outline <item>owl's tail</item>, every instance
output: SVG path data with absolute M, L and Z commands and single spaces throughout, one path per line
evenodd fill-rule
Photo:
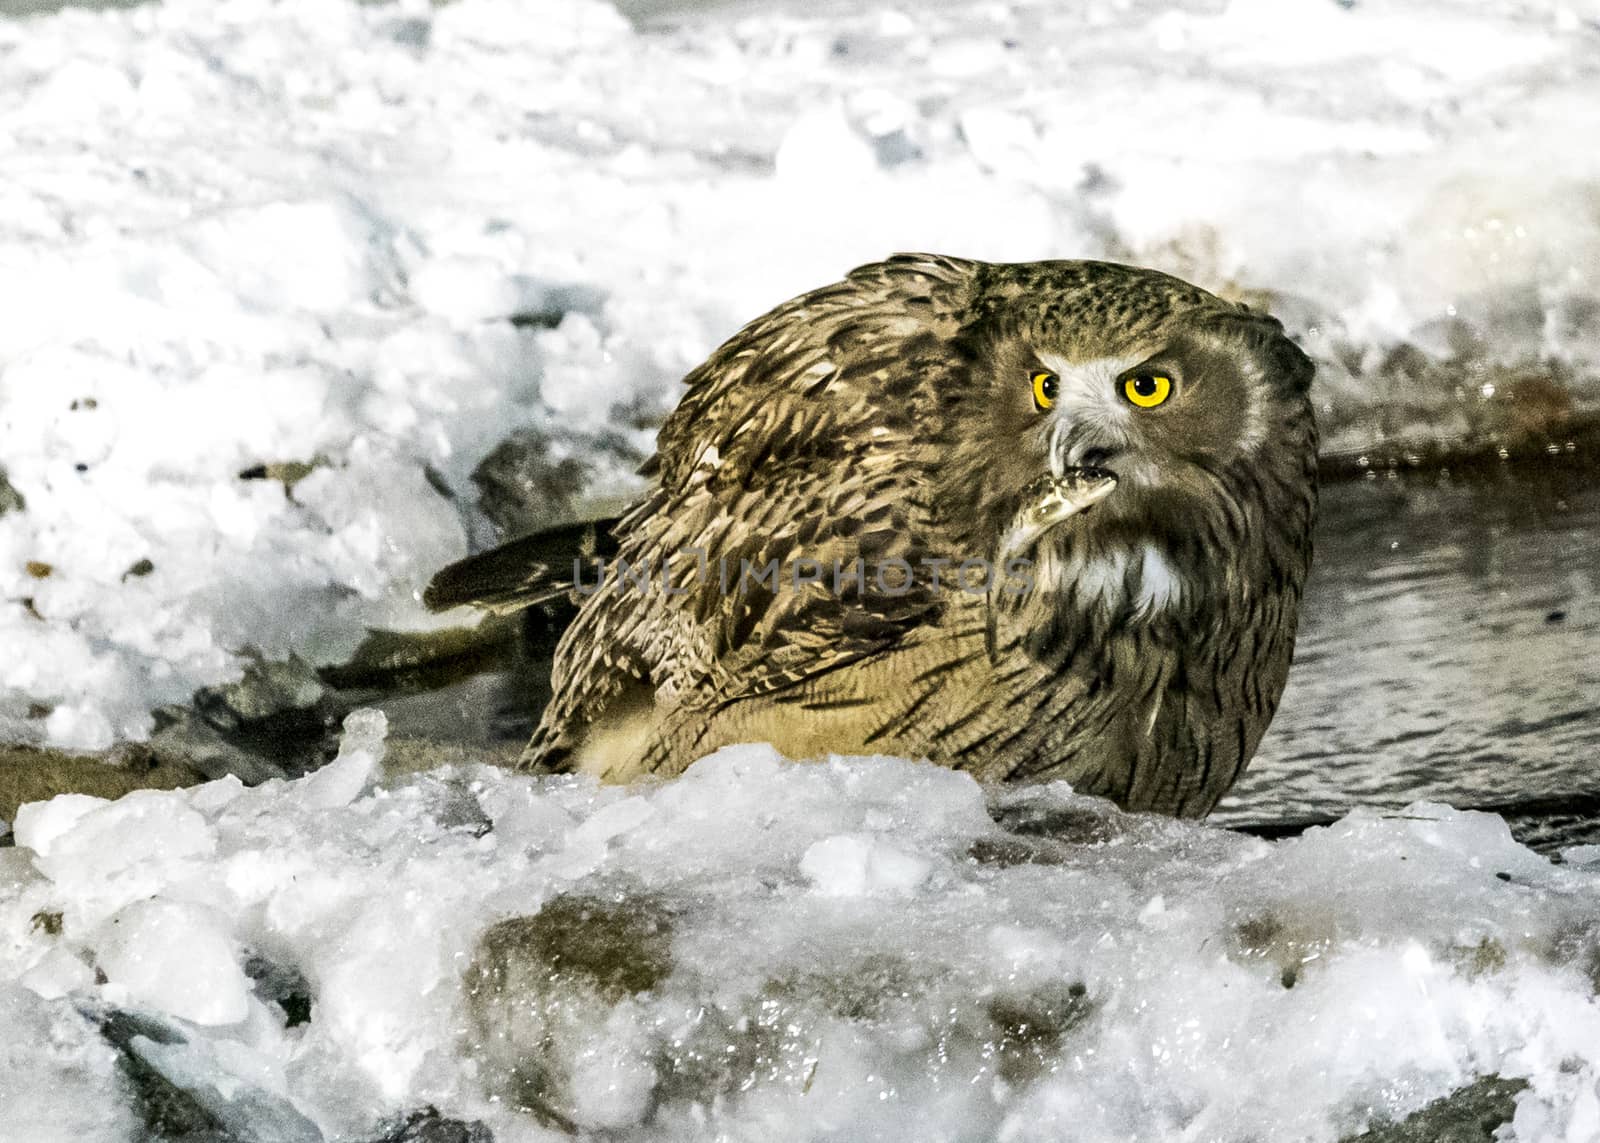
M 577 590 L 579 576 L 597 577 L 601 561 L 614 555 L 618 549 L 613 531 L 615 518 L 561 526 L 528 535 L 449 565 L 436 573 L 423 593 L 423 603 L 434 613 L 464 605 L 474 606 L 497 615 L 510 614 Z

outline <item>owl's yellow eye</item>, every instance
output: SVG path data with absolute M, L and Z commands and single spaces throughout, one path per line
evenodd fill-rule
M 1032 391 L 1036 409 L 1043 411 L 1052 408 L 1058 395 L 1059 379 L 1055 373 L 1044 370 L 1035 370 L 1031 376 Z
M 1172 391 L 1172 382 L 1168 376 L 1157 374 L 1142 374 L 1126 379 L 1123 384 L 1123 392 L 1128 401 L 1140 408 L 1154 408 L 1167 401 Z

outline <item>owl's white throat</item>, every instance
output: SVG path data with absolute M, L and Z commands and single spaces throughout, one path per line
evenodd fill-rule
M 1183 577 L 1154 544 L 1144 543 L 1131 546 L 1087 551 L 1075 546 L 1065 551 L 1054 549 L 1041 552 L 1038 583 L 1055 587 L 1063 597 L 1070 596 L 1085 608 L 1101 608 L 1109 612 L 1131 608 L 1137 618 L 1150 618 L 1170 610 L 1181 601 L 1187 588 Z

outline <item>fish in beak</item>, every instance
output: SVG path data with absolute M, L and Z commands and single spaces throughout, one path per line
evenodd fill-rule
M 1085 511 L 1108 496 L 1117 486 L 1117 475 L 1103 468 L 1079 466 L 1065 468 L 1060 475 L 1044 475 L 1029 486 L 1022 505 L 1012 520 L 1000 548 L 999 565 L 1006 566 L 1010 560 L 1026 556 L 1047 533 L 1066 520 Z M 992 573 L 989 586 L 985 643 L 991 662 L 996 658 L 998 613 L 995 598 L 995 586 L 998 576 Z
M 1117 476 L 1109 470 L 1096 467 L 1068 467 L 1060 476 L 1044 475 L 1029 486 L 1022 505 L 1005 534 L 1000 553 L 1001 561 L 1025 555 L 1045 535 L 1059 524 L 1106 498 L 1117 487 Z

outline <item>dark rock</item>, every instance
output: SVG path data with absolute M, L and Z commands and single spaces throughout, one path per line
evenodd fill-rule
M 583 491 L 589 474 L 585 464 L 573 458 L 551 459 L 550 439 L 537 428 L 522 428 L 511 434 L 487 455 L 471 476 L 479 491 L 479 506 L 504 537 L 526 534 L 572 519 L 573 498 Z
M 513 278 L 519 299 L 516 311 L 507 317 L 516 328 L 553 329 L 571 312 L 598 318 L 605 304 L 605 293 L 591 286 L 574 283 L 548 283 L 520 275 Z
M 1025 864 L 1060 865 L 1070 860 L 1071 848 L 1049 838 L 1031 838 L 1007 833 L 977 838 L 968 848 L 968 857 L 979 864 L 1009 868 Z
M 353 704 L 328 688 L 317 671 L 293 655 L 287 661 L 269 661 L 256 657 L 248 664 L 240 681 L 196 691 L 193 707 L 205 725 L 215 731 L 229 748 L 226 758 L 249 755 L 292 777 L 317 768 L 336 753 L 338 726 Z M 199 725 L 194 725 L 189 746 L 196 749 L 205 736 Z M 230 767 L 229 771 L 250 782 L 246 775 Z
M 431 40 L 432 25 L 430 20 L 416 18 L 406 18 L 391 21 L 384 27 L 388 34 L 397 44 L 422 51 L 427 48 Z
M 1299 983 L 1308 967 L 1317 963 L 1326 953 L 1332 938 L 1332 932 L 1324 919 L 1311 917 L 1282 915 L 1269 910 L 1247 915 L 1230 926 L 1225 935 L 1224 947 L 1230 959 L 1247 967 L 1260 966 L 1284 989 L 1291 989 Z
M 26 502 L 23 496 L 10 484 L 4 469 L 0 467 L 0 517 L 14 511 L 19 512 L 25 510 Z
M 565 1131 L 622 1127 L 628 1124 L 586 1122 L 573 1076 L 583 1060 L 594 1052 L 615 1050 L 605 1042 L 607 1019 L 618 1005 L 655 988 L 672 973 L 671 941 L 674 910 L 652 895 L 622 894 L 615 898 L 569 894 L 547 901 L 539 913 L 498 922 L 484 934 L 464 980 L 471 1034 L 467 1050 L 479 1059 L 487 1089 L 554 1128 Z M 651 1067 L 649 1059 L 639 1059 L 640 1067 Z
M 1028 993 L 999 995 L 988 1000 L 987 1012 L 998 1033 L 995 1043 L 998 1051 L 1000 1076 L 1009 1083 L 1017 1085 L 1028 1083 L 1049 1071 L 1059 1057 L 1062 1043 L 1067 1034 L 1090 1017 L 1096 1008 L 1083 984 L 1074 982 L 1037 990 Z
M 906 959 L 889 954 L 875 953 L 826 969 L 794 971 L 769 980 L 729 1009 L 709 1004 L 661 1053 L 658 1095 L 663 1105 L 712 1107 L 756 1088 L 777 1085 L 807 1089 L 817 1067 L 816 1027 L 831 1018 L 869 1024 L 895 1017 L 927 993 L 929 984 Z
M 221 730 L 235 730 L 243 723 L 257 722 L 288 712 L 313 711 L 328 698 L 328 692 L 317 672 L 297 657 L 292 655 L 287 661 L 273 662 L 257 658 L 247 666 L 241 679 L 236 682 L 202 689 L 195 694 L 195 706 L 207 722 Z
M 284 1016 L 285 1027 L 294 1028 L 310 1022 L 314 1003 L 313 989 L 302 973 L 295 967 L 276 963 L 260 955 L 248 957 L 243 967 L 246 976 L 253 981 L 255 994 L 265 1002 L 277 1006 Z
M 435 1107 L 428 1106 L 386 1126 L 384 1134 L 374 1139 L 372 1143 L 493 1143 L 494 1137 L 489 1128 L 479 1121 L 466 1122 L 443 1116 Z
M 157 757 L 180 764 L 211 780 L 231 775 L 248 785 L 255 785 L 271 779 L 290 777 L 290 772 L 283 766 L 233 743 L 212 725 L 186 708 L 168 707 L 156 711 L 158 727 L 146 747 Z
M 1067 802 L 1048 786 L 997 787 L 990 795 L 989 814 L 998 826 L 1013 834 L 1031 838 L 1047 838 L 1061 843 L 1083 845 L 1103 844 L 1125 834 L 1134 818 L 1121 812 L 1110 802 L 1088 802 L 1080 798 Z
M 434 819 L 440 828 L 453 831 L 458 830 L 469 832 L 473 837 L 482 837 L 493 831 L 493 823 L 468 785 L 462 782 L 450 782 L 445 789 L 441 803 L 434 812 Z
M 1348 1137 L 1340 1143 L 1452 1143 L 1494 1143 L 1496 1132 L 1513 1118 L 1517 1094 L 1528 1088 L 1527 1080 L 1490 1075 L 1479 1079 L 1434 1102 L 1399 1122 L 1375 1127 L 1360 1135 Z
M 79 1010 L 98 1026 L 104 1039 L 121 1053 L 121 1065 L 150 1138 L 178 1143 L 322 1143 L 324 1137 L 318 1127 L 287 1100 L 258 1087 L 244 1077 L 231 1072 L 213 1050 L 204 1033 L 173 1019 L 152 1013 L 111 1008 L 84 1003 Z

